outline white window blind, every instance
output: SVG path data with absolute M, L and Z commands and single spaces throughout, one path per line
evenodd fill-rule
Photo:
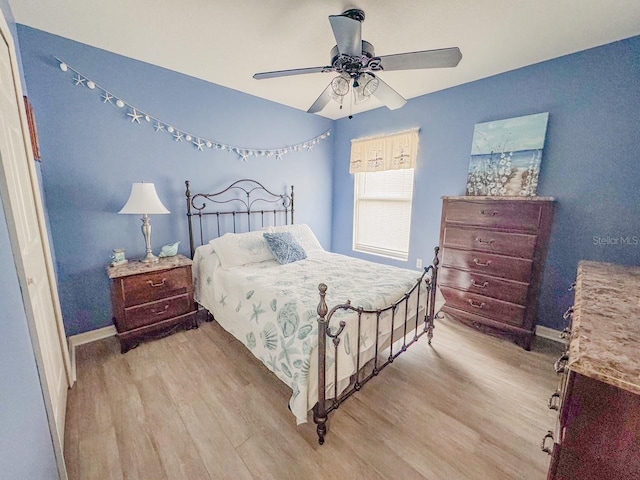
M 413 190 L 414 168 L 406 169 L 355 173 L 354 243 L 353 250 L 380 255 L 402 260 L 408 260 Z

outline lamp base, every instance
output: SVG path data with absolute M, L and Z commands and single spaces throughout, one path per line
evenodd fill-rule
M 159 258 L 150 252 L 146 254 L 145 257 L 141 258 L 139 261 L 143 263 L 155 263 L 159 261 Z
M 151 226 L 149 220 L 148 214 L 143 214 L 142 223 L 141 229 L 145 240 L 146 248 L 146 255 L 139 262 L 146 263 L 155 263 L 159 261 L 159 258 L 152 253 L 151 242 Z

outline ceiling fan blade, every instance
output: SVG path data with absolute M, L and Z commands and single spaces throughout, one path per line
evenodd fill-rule
M 405 105 L 407 101 L 397 92 L 387 84 L 378 76 L 375 77 L 379 83 L 377 89 L 373 93 L 373 95 L 391 110 L 398 109 Z
M 361 22 L 343 15 L 330 15 L 329 20 L 336 40 L 339 53 L 351 56 L 360 56 L 362 53 Z
M 308 108 L 307 113 L 316 113 L 322 110 L 328 103 L 331 99 L 331 83 L 330 83 L 309 109 Z
M 323 72 L 326 71 L 331 71 L 333 67 L 327 66 L 322 67 L 312 67 L 296 69 L 283 70 L 279 71 L 263 72 L 254 74 L 253 78 L 258 80 L 263 79 L 298 75 Z
M 389 55 L 379 57 L 384 71 L 437 68 L 456 67 L 462 58 L 462 54 L 458 47 L 447 48 Z

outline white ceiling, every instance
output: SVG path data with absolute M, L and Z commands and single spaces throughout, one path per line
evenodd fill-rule
M 255 81 L 251 76 L 256 72 L 327 65 L 330 61 L 329 52 L 335 43 L 327 16 L 358 7 L 365 11 L 366 19 L 362 27 L 362 38 L 374 44 L 377 55 L 459 46 L 464 56 L 457 68 L 380 73 L 381 78 L 407 99 L 596 46 L 640 34 L 640 0 L 362 0 L 355 2 L 332 0 L 109 0 L 9 0 L 16 22 L 136 59 L 147 62 L 306 111 L 334 76 L 327 73 Z M 348 105 L 341 112 L 333 101 L 320 114 L 333 119 L 349 115 Z M 352 109 L 353 114 L 381 106 L 373 97 L 369 102 Z

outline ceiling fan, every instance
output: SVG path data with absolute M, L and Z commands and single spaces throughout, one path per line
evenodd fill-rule
M 401 108 L 407 101 L 373 72 L 386 71 L 453 67 L 457 66 L 463 56 L 457 47 L 379 56 L 375 56 L 373 45 L 361 38 L 361 27 L 366 15 L 359 9 L 350 9 L 339 15 L 330 15 L 329 19 L 337 44 L 330 52 L 331 65 L 257 73 L 252 78 L 264 79 L 322 72 L 334 72 L 338 74 L 306 112 L 316 113 L 322 110 L 332 99 L 338 102 L 342 109 L 342 102 L 351 87 L 353 91 L 354 103 L 359 104 L 374 96 L 391 110 Z

